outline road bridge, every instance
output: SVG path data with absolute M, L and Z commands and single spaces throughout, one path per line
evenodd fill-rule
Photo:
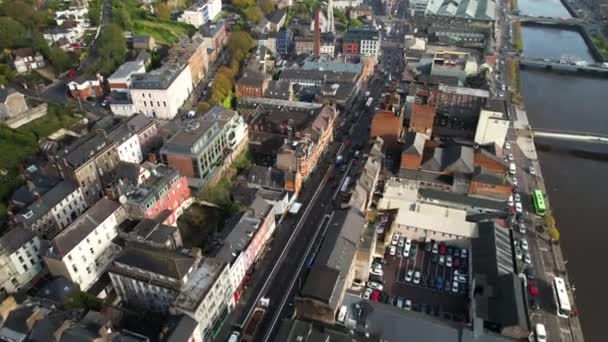
M 509 18 L 511 20 L 517 20 L 523 23 L 527 22 L 530 23 L 535 23 L 549 25 L 565 25 L 576 26 L 590 24 L 587 20 L 580 18 L 565 18 L 543 17 L 539 17 L 520 15 L 510 15 Z
M 595 64 L 573 63 L 564 60 L 558 61 L 551 60 L 547 59 L 543 59 L 525 58 L 525 57 L 520 59 L 519 63 L 523 67 L 541 68 L 559 70 L 565 71 L 582 72 L 602 75 L 603 76 L 608 76 L 608 68 L 601 65 Z
M 543 129 L 533 129 L 533 136 L 552 139 L 565 140 L 586 142 L 608 144 L 608 135 L 604 135 L 599 133 L 591 132 L 578 132 L 561 130 Z

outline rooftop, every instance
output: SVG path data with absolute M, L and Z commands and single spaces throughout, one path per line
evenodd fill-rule
M 463 206 L 469 206 L 475 208 L 481 208 L 498 212 L 504 212 L 506 208 L 504 202 L 469 196 L 457 193 L 428 188 L 422 188 L 418 190 L 419 197 L 422 201 L 450 206 L 451 203 Z
M 143 61 L 139 60 L 131 61 L 126 62 L 119 67 L 109 78 L 108 76 L 108 82 L 112 83 L 113 79 L 120 79 L 125 78 L 135 73 L 145 72 L 145 66 Z
M 356 83 L 360 75 L 361 74 L 350 72 L 337 72 L 329 70 L 308 70 L 300 68 L 290 68 L 283 70 L 280 76 L 280 80 L 292 80 L 295 84 L 299 81 L 312 81 L 316 83 L 322 82 L 323 83 Z
M 113 270 L 124 265 L 128 267 L 127 270 L 132 271 L 132 269 L 136 269 L 155 274 L 180 281 L 189 273 L 192 267 L 198 261 L 192 255 L 188 254 L 188 250 L 174 251 L 146 246 L 135 244 L 129 244 L 124 249 L 120 256 L 117 257 L 114 262 Z
M 496 4 L 494 0 L 429 0 L 425 14 L 427 16 L 432 16 L 432 15 L 453 17 L 470 20 L 493 21 L 495 18 L 495 8 Z
M 354 28 L 356 29 L 351 28 L 344 33 L 343 39 L 345 42 L 349 41 L 372 40 L 379 40 L 380 34 L 378 30 L 367 28 Z
M 79 217 L 71 224 L 56 236 L 53 240 L 50 248 L 47 252 L 47 256 L 61 259 L 65 256 L 84 239 L 90 234 L 103 222 L 117 211 L 121 207 L 119 203 L 113 201 L 106 198 L 102 198 L 92 207 Z
M 68 180 L 64 180 L 56 185 L 47 192 L 43 194 L 40 198 L 26 208 L 22 213 L 17 216 L 16 220 L 28 226 L 37 221 L 45 215 L 60 202 L 79 189 L 78 185 L 74 181 Z
M 307 60 L 302 67 L 303 70 L 312 70 L 325 71 L 336 72 L 340 73 L 343 72 L 359 74 L 363 71 L 363 63 L 348 63 L 325 61 L 313 61 Z
M 282 100 L 290 100 L 292 86 L 291 82 L 287 81 L 277 81 L 271 80 L 269 83 L 264 95 L 266 97 Z
M 167 89 L 182 72 L 185 66 L 180 64 L 164 64 L 163 66 L 145 74 L 137 74 L 133 75 L 131 87 L 134 89 Z
M 206 23 L 202 26 L 200 27 L 200 31 L 204 38 L 205 37 L 214 37 L 217 33 L 223 29 L 225 25 L 225 21 L 222 19 L 215 23 L 214 23 L 210 21 Z
M 0 88 L 0 102 L 5 102 L 8 96 L 18 92 L 13 88 L 7 88 L 4 87 Z
M 473 273 L 486 275 L 492 281 L 502 275 L 513 273 L 515 269 L 512 256 L 511 240 L 508 229 L 492 221 L 479 223 L 479 235 L 477 239 L 473 239 L 471 245 L 473 257 Z
M 478 231 L 477 224 L 466 220 L 467 214 L 465 210 L 444 207 L 428 203 L 423 203 L 415 202 L 408 206 L 400 208 L 395 220 L 396 224 L 404 226 L 422 229 L 439 233 L 449 234 L 467 238 L 478 237 Z
M 259 185 L 259 186 L 272 189 L 284 189 L 284 183 L 285 183 L 283 171 L 272 167 L 266 167 L 257 165 L 253 165 L 249 170 L 247 177 L 248 183 Z
M 20 227 L 16 227 L 5 232 L 0 238 L 0 253 L 5 253 L 10 254 L 20 248 L 35 237 L 35 234 L 31 231 Z
M 485 98 L 489 98 L 490 94 L 487 90 L 470 88 L 454 86 L 444 85 L 446 84 L 440 84 L 438 88 L 441 93 L 460 95 L 468 96 Z
M 85 163 L 98 153 L 108 147 L 110 142 L 106 139 L 105 132 L 103 133 L 96 131 L 88 134 L 78 139 L 73 143 L 57 153 L 59 158 L 64 158 L 68 164 L 74 167 L 78 167 Z
M 239 115 L 235 111 L 229 110 L 217 105 L 210 109 L 201 117 L 186 123 L 185 127 L 181 128 L 175 135 L 168 140 L 163 149 L 169 150 L 174 152 L 190 154 L 192 149 L 198 150 L 209 141 L 213 139 L 233 117 Z
M 165 187 L 173 185 L 173 180 L 181 176 L 177 170 L 177 169 L 161 164 L 155 164 L 147 162 L 141 166 L 150 172 L 150 176 L 140 185 L 138 187 L 127 193 L 127 200 L 131 203 L 146 203 L 153 197 L 160 196 L 159 192 Z
M 465 53 L 446 51 L 435 53 L 433 61 L 433 69 L 457 70 L 464 71 L 469 55 L 468 53 Z
M 174 306 L 188 312 L 195 312 L 202 301 L 208 292 L 215 283 L 218 277 L 227 265 L 216 261 L 212 259 L 206 259 L 190 274 L 187 282 L 182 288 L 181 292 L 174 303 Z

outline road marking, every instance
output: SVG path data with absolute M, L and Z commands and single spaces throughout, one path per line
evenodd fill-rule
M 276 311 L 270 326 L 267 330 L 263 340 L 267 342 L 275 326 L 288 299 L 290 294 L 293 290 L 295 284 L 298 278 L 303 266 L 311 251 L 313 245 L 316 240 L 318 235 L 321 230 L 321 224 L 316 230 L 308 246 L 306 251 L 302 257 L 298 266 L 296 270 L 296 274 L 292 279 L 289 285 L 287 290 L 284 295 L 279 306 Z M 328 225 L 336 212 L 332 210 L 330 219 Z
M 241 322 L 234 325 L 242 329 L 247 321 L 250 319 L 256 306 L 260 299 L 266 295 L 268 285 L 273 278 L 274 275 L 285 258 L 286 254 L 302 226 L 302 223 L 307 217 L 321 191 L 323 190 L 329 174 L 334 168 L 333 162 L 324 175 L 317 189 L 313 195 L 301 217 L 293 231 L 278 259 L 272 268 L 261 289 L 256 297 L 256 299 L 242 322 Z M 344 147 L 344 143 L 342 143 L 337 153 L 340 153 Z

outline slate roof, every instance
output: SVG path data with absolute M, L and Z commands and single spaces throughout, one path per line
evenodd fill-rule
M 112 271 L 116 266 L 121 267 L 117 264 L 126 265 L 133 268 L 160 275 L 177 280 L 181 280 L 189 271 L 196 261 L 191 255 L 180 252 L 167 250 L 135 244 L 128 244 L 125 248 L 120 256 L 115 259 Z
M 53 240 L 51 250 L 48 251 L 50 256 L 56 256 L 60 259 L 66 255 L 84 239 L 90 234 L 104 221 L 111 215 L 112 215 L 122 206 L 117 202 L 113 201 L 104 197 L 98 201 L 95 205 L 88 210 L 69 226 L 56 236 Z
M 78 190 L 78 186 L 76 182 L 69 180 L 64 180 L 52 188 L 39 199 L 27 207 L 16 219 L 26 225 L 28 225 L 38 220 L 45 215 L 60 202 L 66 198 L 69 195 Z M 29 217 L 24 216 L 27 215 L 31 211 L 33 214 Z
M 320 301 L 333 308 L 337 307 L 340 294 L 346 285 L 345 281 L 354 259 L 363 229 L 365 228 L 365 218 L 361 212 L 354 208 L 352 208 L 347 211 L 336 212 L 334 219 L 327 224 L 333 225 L 328 231 L 316 257 L 313 266 L 309 275 L 306 279 L 302 292 L 302 296 L 313 298 Z
M 424 152 L 423 160 L 421 165 L 422 169 L 429 171 L 437 172 L 441 172 L 443 169 L 443 164 L 444 156 L 443 158 L 444 149 L 440 147 L 436 147 L 433 149 L 426 149 Z
M 403 154 L 422 156 L 424 152 L 424 148 L 426 140 L 425 136 L 417 132 L 407 132 L 405 136 L 404 143 L 404 147 L 402 153 Z
M 474 153 L 473 148 L 467 146 L 457 145 L 451 145 L 444 149 L 443 164 L 445 171 L 456 173 L 464 173 L 468 174 L 473 173 L 474 169 Z
M 503 186 L 507 186 L 511 185 L 510 180 L 503 174 L 501 174 L 487 168 L 476 166 L 475 170 L 471 180 L 483 183 Z
M 418 193 L 421 198 L 426 199 L 431 202 L 448 202 L 465 205 L 477 208 L 483 208 L 499 212 L 505 212 L 505 203 L 501 201 L 497 201 L 483 198 L 475 197 L 457 193 L 446 191 L 429 188 L 419 188 Z
M 168 63 L 159 68 L 144 74 L 136 74 L 132 76 L 132 81 L 131 88 L 136 89 L 167 89 L 182 72 L 186 65 L 178 64 L 170 64 Z
M 473 239 L 471 243 L 471 253 L 473 256 L 473 274 L 483 274 L 487 276 L 491 282 L 502 275 L 513 273 L 514 269 L 511 241 L 509 234 L 509 230 L 491 221 L 486 222 L 482 222 L 478 224 L 478 238 Z
M 2 87 L 1 89 L 0 87 L 0 102 L 5 102 L 8 96 L 9 96 L 12 94 L 17 93 L 17 91 L 13 88 L 6 88 Z
M 485 321 L 494 323 L 503 327 L 518 326 L 528 329 L 528 322 L 525 308 L 524 291 L 524 286 L 521 278 L 511 273 L 503 275 L 492 281 L 485 277 L 477 277 L 477 283 L 476 287 L 485 289 L 476 294 L 474 301 L 476 315 Z
M 163 341 L 164 342 L 181 342 L 190 340 L 191 337 L 198 324 L 194 319 L 187 315 L 182 315 L 176 318 L 175 318 L 174 322 L 171 322 L 171 330 Z
M 276 81 L 272 80 L 274 81 L 270 81 L 264 95 L 266 97 L 272 98 L 276 99 L 289 100 L 290 94 L 291 83 L 287 81 Z
M 259 185 L 266 188 L 275 189 L 284 189 L 285 186 L 284 175 L 283 171 L 272 167 L 266 167 L 258 165 L 253 165 L 249 170 L 247 181 L 252 184 Z
M 457 18 L 488 21 L 493 21 L 495 18 L 495 8 L 496 4 L 494 0 L 429 0 L 425 14 L 428 16 L 432 15 L 456 17 Z
M 9 255 L 20 248 L 29 241 L 33 239 L 36 235 L 31 231 L 23 228 L 17 227 L 5 232 L 0 238 L 0 252 L 7 252 Z

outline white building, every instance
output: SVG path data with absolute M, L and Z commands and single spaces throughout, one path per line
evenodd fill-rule
M 38 275 L 43 271 L 44 267 L 40 253 L 40 239 L 32 232 L 19 227 L 7 231 L 0 239 L 0 295 L 14 293 L 25 287 Z
M 16 49 L 11 52 L 12 56 L 12 63 L 14 67 L 18 73 L 22 73 L 44 67 L 46 63 L 45 62 L 44 58 L 40 52 L 35 51 L 31 48 L 22 48 L 20 49 Z
M 178 112 L 179 109 L 189 96 L 193 88 L 193 83 L 189 66 L 174 64 L 165 64 L 160 68 L 144 74 L 139 74 L 133 75 L 130 92 L 134 111 L 150 117 L 162 119 L 173 119 Z
M 221 12 L 222 6 L 222 0 L 200 0 L 196 3 L 195 3 L 183 12 L 181 16 L 178 19 L 178 21 L 192 25 L 199 28 L 207 22 L 212 20 Z
M 73 223 L 53 239 L 44 257 L 45 262 L 52 276 L 62 276 L 79 285 L 81 290 L 85 291 L 90 288 L 105 271 L 118 253 L 120 248 L 111 242 L 118 235 L 117 226 L 126 218 L 126 213 L 119 203 L 110 200 L 102 197 L 93 207 L 88 210 Z
M 411 16 L 423 16 L 428 6 L 429 0 L 410 0 L 409 3 L 409 7 Z
M 230 283 L 230 266 L 226 263 L 222 263 L 209 259 L 203 263 L 191 274 L 190 278 L 182 290 L 171 309 L 174 314 L 182 313 L 187 315 L 194 319 L 198 324 L 196 328 L 196 333 L 203 336 L 203 341 L 212 340 L 211 335 L 218 325 L 224 322 L 225 318 L 235 305 L 235 301 Z
M 491 111 L 487 110 L 481 110 L 474 140 L 476 144 L 483 145 L 491 143 L 495 144 L 501 147 L 504 145 L 510 122 L 502 112 Z
M 363 4 L 363 0 L 333 0 L 333 7 L 336 9 L 341 9 L 343 10 L 349 8 L 353 8 Z
M 361 56 L 373 56 L 378 57 L 380 56 L 380 52 L 381 40 L 379 39 L 362 39 L 360 42 L 360 52 Z
M 195 256 L 179 251 L 168 250 L 132 243 L 126 247 L 119 257 L 113 262 L 108 272 L 114 288 L 121 301 L 126 302 L 133 306 L 161 313 L 167 313 L 170 307 L 183 289 L 184 284 L 190 280 L 190 276 L 200 260 L 200 256 Z
M 108 86 L 109 84 L 110 91 L 128 92 L 131 84 L 132 76 L 135 74 L 142 74 L 146 72 L 145 65 L 142 60 L 135 60 L 126 62 L 119 67 L 111 76 L 107 78 Z
M 335 56 L 335 41 L 329 41 L 325 40 L 321 42 L 320 50 L 320 54 L 325 55 L 331 56 L 331 57 Z
M 466 210 L 456 209 L 428 203 L 415 202 L 405 207 L 400 207 L 393 226 L 393 232 L 397 232 L 406 237 L 411 239 L 423 241 L 429 241 L 432 239 L 436 241 L 442 241 L 474 238 L 478 236 L 478 229 L 477 224 L 466 220 L 467 214 Z
M 131 163 L 139 164 L 143 162 L 143 154 L 138 135 L 131 131 L 126 124 L 120 124 L 107 135 L 109 139 L 117 143 L 117 151 L 120 160 Z
M 66 180 L 61 182 L 44 194 L 21 213 L 15 216 L 15 220 L 17 224 L 47 239 L 51 239 L 84 212 L 87 207 L 86 202 L 81 189 L 78 184 L 70 180 Z

